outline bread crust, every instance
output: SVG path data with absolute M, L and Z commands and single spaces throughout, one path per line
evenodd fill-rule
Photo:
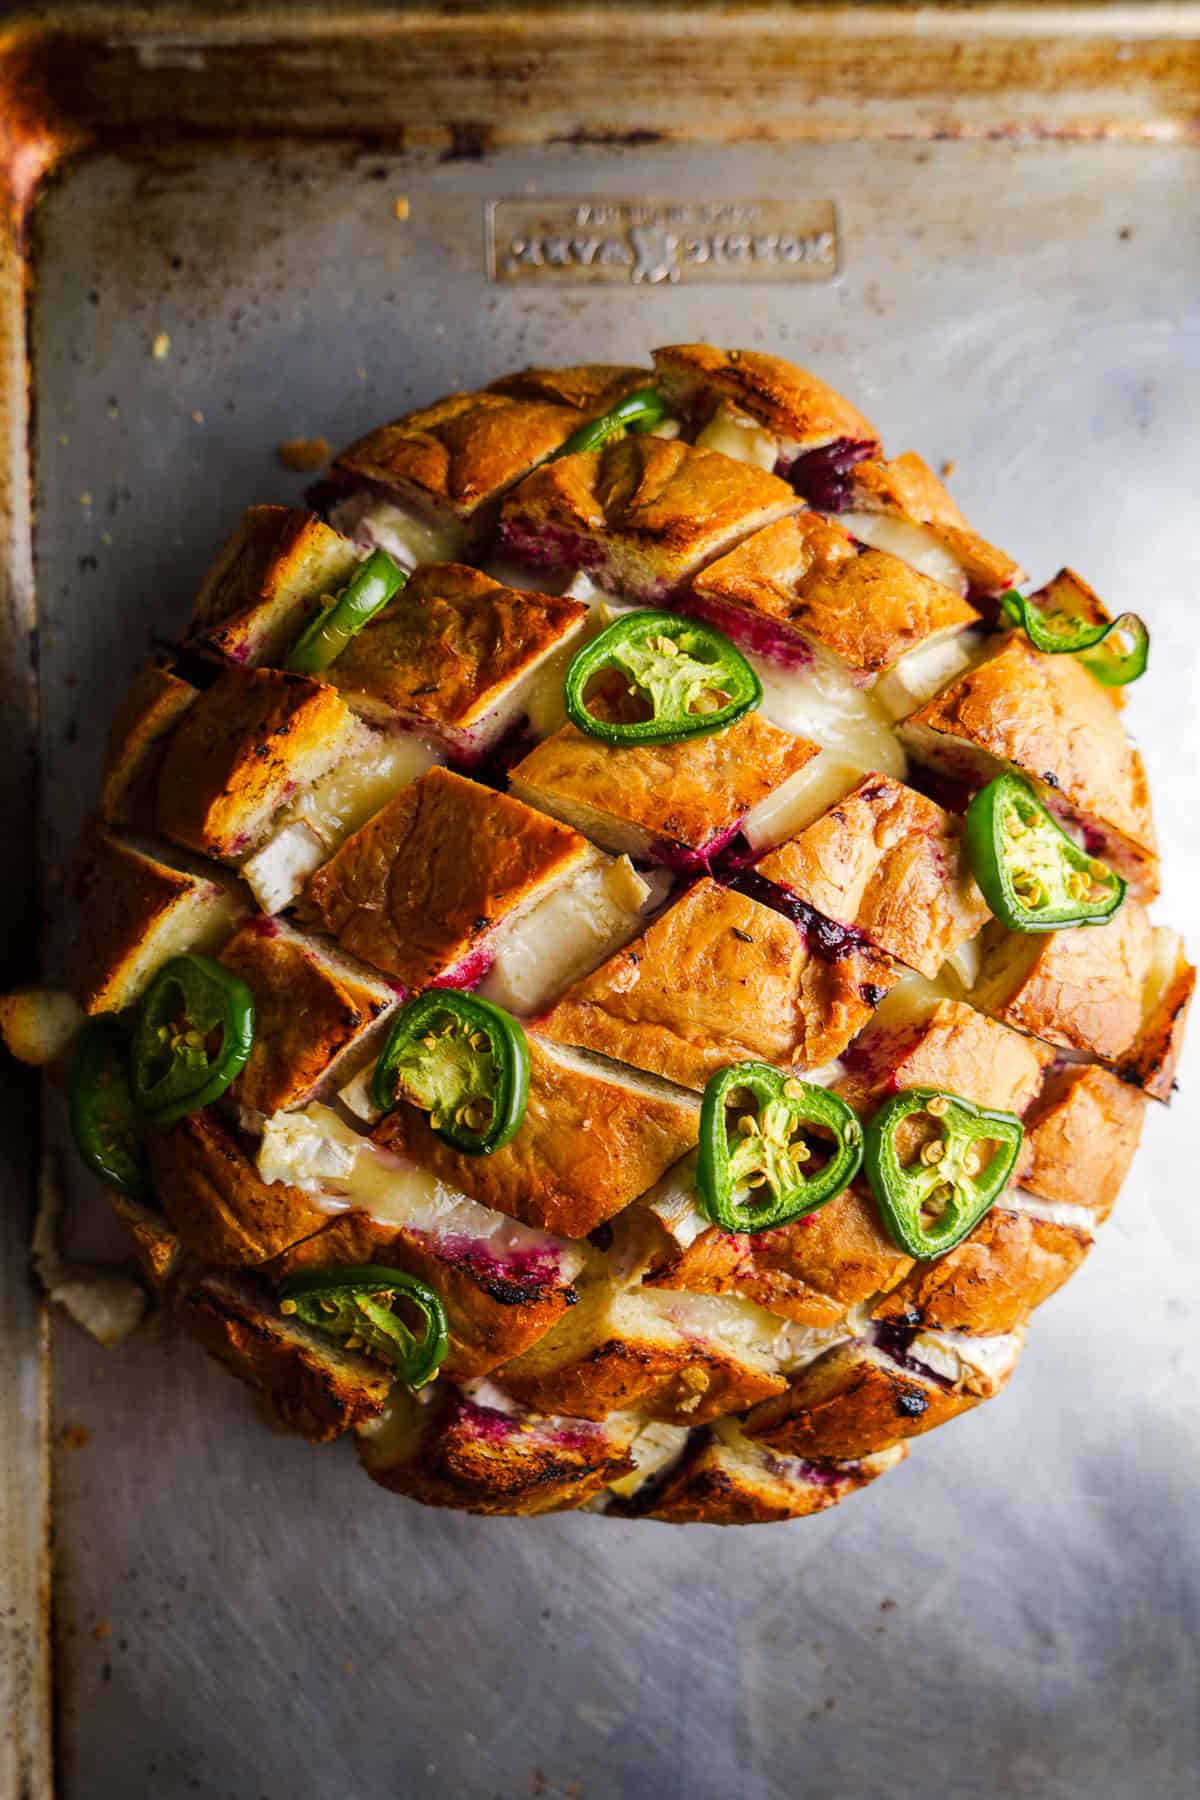
M 172 1125 L 147 1131 L 146 1146 L 154 1190 L 160 1206 L 186 1250 L 217 1268 L 236 1269 L 263 1264 L 328 1226 L 329 1217 L 304 1190 L 281 1182 L 264 1183 L 239 1137 L 212 1106 L 190 1114 Z
M 567 598 L 513 590 L 464 564 L 429 564 L 418 569 L 401 595 L 352 639 L 328 670 L 328 680 L 363 716 L 402 723 L 437 734 L 467 732 L 480 725 L 519 679 L 579 632 L 588 610 L 583 603 Z
M 759 873 L 793 892 L 825 916 L 858 929 L 873 944 L 932 979 L 951 952 L 981 929 L 991 915 L 971 872 L 964 845 L 962 822 L 926 797 L 888 777 L 872 774 L 805 830 L 758 862 Z
M 249 508 L 206 576 L 189 623 L 190 642 L 242 667 L 280 661 L 324 599 L 340 590 L 350 579 L 361 557 L 355 545 L 310 512 L 271 505 Z
M 530 1033 L 531 1072 L 527 1112 L 518 1134 L 506 1145 L 483 1158 L 459 1154 L 432 1131 L 424 1114 L 403 1103 L 377 1125 L 372 1133 L 377 1143 L 409 1156 L 465 1195 L 527 1224 L 573 1238 L 585 1237 L 655 1183 L 697 1140 L 699 1108 L 692 1096 L 641 1083 L 555 1050 L 538 1035 Z
M 1116 865 L 1142 899 L 1152 899 L 1158 891 L 1157 845 L 1144 766 L 1128 739 L 1105 689 L 1069 655 L 1042 656 L 1022 636 L 1010 635 L 997 652 L 956 679 L 899 726 L 899 736 L 916 757 L 962 780 L 989 780 L 1002 769 L 1011 768 L 1026 777 L 1053 811 L 1064 808 L 1091 832 L 1093 852 Z
M 449 514 L 474 535 L 486 528 L 501 494 L 557 449 L 587 420 L 585 412 L 546 399 L 517 397 L 489 390 L 477 393 L 456 393 L 370 432 L 336 456 L 331 472 L 332 482 L 347 489 L 368 485 L 427 511 Z
M 590 835 L 605 848 L 623 852 L 629 828 L 671 847 L 696 850 L 726 839 L 750 810 L 820 752 L 820 746 L 778 728 L 754 711 L 724 730 L 660 745 L 612 746 L 569 725 L 535 747 L 514 769 L 510 778 L 513 792 L 556 816 L 577 817 L 582 808 L 594 825 Z
M 687 1087 L 702 1089 L 713 1071 L 735 1060 L 757 1059 L 788 1067 L 812 1068 L 835 1058 L 870 1019 L 873 1007 L 897 978 L 889 959 L 867 945 L 850 944 L 844 953 L 825 958 L 784 916 L 706 877 L 655 919 L 645 933 L 568 991 L 539 1025 L 546 1035 L 646 1070 Z
M 353 716 L 333 687 L 308 677 L 275 670 L 229 668 L 192 703 L 172 735 L 161 768 L 157 790 L 157 826 L 168 837 L 190 849 L 226 861 L 238 861 L 264 835 L 276 813 L 299 785 L 310 783 L 334 764 L 355 728 Z
M 139 672 L 114 716 L 106 741 L 102 793 L 102 814 L 107 823 L 120 826 L 148 825 L 153 819 L 155 786 L 169 735 L 199 691 L 160 662 L 150 662 Z
M 383 1223 L 356 1208 L 336 1216 L 322 1231 L 297 1243 L 264 1267 L 263 1273 L 276 1284 L 293 1272 L 339 1265 L 375 1263 L 404 1270 L 431 1286 L 446 1306 L 451 1344 L 440 1374 L 449 1381 L 483 1377 L 548 1334 L 577 1299 L 575 1287 L 532 1258 L 509 1271 L 496 1259 L 445 1243 L 426 1231 Z
M 702 603 L 760 616 L 796 635 L 797 642 L 830 653 L 859 675 L 879 675 L 929 640 L 979 623 L 979 614 L 961 596 L 881 549 L 859 549 L 840 525 L 816 512 L 801 512 L 767 525 L 696 575 L 693 591 Z
M 914 1262 L 895 1247 L 882 1230 L 873 1197 L 860 1185 L 850 1187 L 817 1211 L 790 1224 L 756 1234 L 729 1233 L 711 1225 L 683 1250 L 674 1245 L 654 1259 L 646 1277 L 647 1285 L 720 1294 L 739 1294 L 786 1319 L 820 1330 L 836 1327 L 853 1308 L 902 1282 Z
M 317 1442 L 329 1441 L 381 1414 L 393 1379 L 389 1372 L 365 1358 L 339 1349 L 329 1339 L 277 1313 L 267 1292 L 245 1278 L 209 1274 L 182 1295 L 176 1313 L 180 1326 L 236 1376 L 269 1396 L 273 1409 L 286 1426 Z
M 299 908 L 301 919 L 335 936 L 344 948 L 408 987 L 428 986 L 485 945 L 486 936 L 517 908 L 571 872 L 591 852 L 584 837 L 507 796 L 437 766 L 418 779 L 351 836 L 309 882 Z
M 864 1116 L 890 1093 L 921 1085 L 957 1094 L 977 1104 L 1022 1115 L 1039 1090 L 1043 1072 L 1055 1058 L 1051 1048 L 988 1017 L 963 1002 L 941 1000 L 920 1021 L 894 1026 L 882 1018 L 869 1025 L 843 1061 L 847 1072 L 834 1084 L 835 1090 Z
M 874 1306 L 874 1319 L 896 1319 L 940 1329 L 998 1336 L 1013 1331 L 1069 1279 L 1091 1250 L 1094 1237 L 1085 1224 L 1074 1225 L 1008 1209 L 1001 1198 L 960 1245 L 940 1258 L 916 1263 L 908 1277 Z
M 231 882 L 188 873 L 98 826 L 85 836 L 77 889 L 81 926 L 71 957 L 71 986 L 78 1002 L 88 1014 L 122 1010 L 137 1000 L 164 961 L 187 950 L 213 951 L 232 930 L 244 903 Z
M 1052 1067 L 1026 1119 L 1026 1133 L 1018 1176 L 1021 1186 L 1037 1197 L 1087 1208 L 1100 1224 L 1110 1215 L 1140 1140 L 1146 1102 L 1137 1090 L 1108 1071 L 1094 1065 L 1067 1064 Z
M 519 399 L 546 400 L 574 408 L 588 417 L 594 417 L 607 411 L 632 392 L 653 384 L 653 372 L 650 368 L 604 364 L 586 364 L 551 368 L 529 367 L 489 384 L 487 391 Z
M 918 454 L 911 451 L 891 460 L 866 460 L 855 465 L 843 478 L 848 491 L 846 510 L 876 512 L 929 529 L 962 566 L 973 591 L 995 595 L 1022 580 L 1025 571 L 1011 556 L 987 542 L 975 531 L 942 482 Z
M 646 435 L 616 440 L 598 451 L 567 456 L 534 470 L 505 500 L 501 523 L 502 540 L 516 554 L 537 566 L 585 568 L 601 585 L 649 600 L 673 595 L 705 563 L 721 555 L 737 539 L 796 509 L 798 503 L 791 489 L 776 477 L 716 452 Z
M 704 1333 L 685 1320 L 681 1327 L 670 1318 L 670 1295 L 623 1291 L 601 1282 L 583 1294 L 579 1306 L 534 1347 L 504 1367 L 501 1379 L 507 1392 L 534 1410 L 599 1420 L 615 1412 L 635 1411 L 650 1419 L 679 1424 L 701 1424 L 730 1412 L 739 1412 L 787 1387 L 768 1356 L 722 1340 L 717 1329 Z
M 722 350 L 706 344 L 684 344 L 659 348 L 652 353 L 655 367 L 667 396 L 689 412 L 710 411 L 723 399 L 735 413 L 751 419 L 789 444 L 808 450 L 842 438 L 879 446 L 879 433 L 860 411 L 818 377 L 782 358 L 750 350 Z
M 695 1434 L 682 1457 L 661 1482 L 649 1483 L 646 1495 L 637 1494 L 629 1506 L 609 1509 L 667 1522 L 736 1525 L 766 1523 L 813 1515 L 839 1503 L 902 1461 L 908 1452 L 902 1445 L 861 1460 L 839 1463 L 809 1461 L 776 1455 L 745 1437 L 734 1420 Z
M 1038 934 L 998 932 L 971 995 L 973 1003 L 996 1019 L 1063 1048 L 1080 1051 L 1111 1064 L 1131 1049 L 1142 1027 L 1144 995 L 1152 961 L 1153 931 L 1143 907 L 1129 898 L 1106 924 Z
M 299 1105 L 312 1096 L 335 1060 L 364 1038 L 397 1003 L 396 990 L 370 970 L 334 953 L 318 939 L 303 936 L 279 921 L 254 919 L 243 925 L 222 951 L 219 960 L 249 986 L 255 1002 L 254 1042 L 247 1062 L 230 1093 L 242 1108 L 267 1115 Z
M 395 1391 L 384 1430 L 360 1436 L 359 1453 L 367 1473 L 384 1487 L 430 1505 L 455 1508 L 481 1514 L 529 1516 L 576 1508 L 633 1468 L 627 1445 L 632 1432 L 581 1420 L 546 1418 L 502 1411 L 441 1382 L 425 1406 L 402 1390 Z
M 114 1212 L 125 1227 L 146 1280 L 153 1289 L 160 1290 L 168 1289 L 180 1271 L 183 1255 L 182 1243 L 161 1212 L 115 1189 L 110 1189 L 109 1196 Z
M 748 1416 L 743 1427 L 748 1437 L 782 1454 L 808 1458 L 857 1458 L 882 1451 L 943 1424 L 1001 1390 L 1008 1376 L 950 1385 L 903 1366 L 865 1342 L 858 1340 L 835 1348 L 801 1370 L 783 1396 L 765 1402 Z

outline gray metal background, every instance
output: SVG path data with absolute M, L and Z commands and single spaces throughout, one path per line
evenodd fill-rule
M 1200 1763 L 1197 1346 L 1196 1036 L 1173 1112 L 1154 1110 L 1123 1202 L 1085 1271 L 1035 1322 L 1023 1366 L 1005 1397 L 917 1445 L 907 1467 L 828 1517 L 723 1533 L 570 1517 L 528 1523 L 438 1515 L 373 1489 L 346 1446 L 319 1450 L 268 1432 L 244 1393 L 191 1346 L 152 1335 L 105 1353 L 60 1319 L 53 1325 L 56 1428 L 85 1425 L 87 1444 L 56 1449 L 59 1730 L 63 1792 L 73 1800 L 189 1796 L 677 1796 L 1181 1796 L 1194 1793 Z M 889 446 L 957 461 L 953 491 L 980 526 L 1043 577 L 1069 560 L 1114 603 L 1142 608 L 1155 627 L 1152 672 L 1129 712 L 1148 756 L 1166 852 L 1166 916 L 1200 945 L 1196 428 L 1200 418 L 1199 211 L 1194 150 L 1131 144 L 841 144 L 762 148 L 506 151 L 474 163 L 316 149 L 160 158 L 151 169 L 104 156 L 65 174 L 40 206 L 34 325 L 45 817 L 52 890 L 96 781 L 98 753 L 114 698 L 154 634 L 181 622 L 205 563 L 248 501 L 297 498 L 304 482 L 276 465 L 279 440 L 322 433 L 335 443 L 414 403 L 529 361 L 641 358 L 648 345 L 699 336 L 793 354 L 845 389 L 882 427 Z M 844 272 L 834 285 L 542 292 L 484 281 L 483 202 L 532 194 L 832 197 L 840 210 Z M 110 1243 L 97 1195 L 79 1192 L 79 1243 Z

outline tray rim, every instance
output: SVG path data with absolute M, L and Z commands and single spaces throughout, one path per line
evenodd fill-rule
M 950 138 L 1200 145 L 1200 0 L 981 0 L 965 4 L 850 3 L 653 6 L 638 0 L 588 5 L 552 0 L 525 6 L 473 0 L 451 12 L 429 4 L 321 6 L 320 0 L 254 11 L 150 3 L 134 9 L 63 0 L 9 17 L 0 38 L 0 664 L 19 703 L 0 710 L 0 808 L 24 877 L 0 893 L 4 944 L 35 945 L 39 895 L 37 619 L 32 458 L 36 400 L 28 323 L 37 268 L 36 207 L 43 192 L 74 160 L 113 151 L 151 161 L 236 143 L 339 140 L 473 158 L 512 144 L 602 144 Z M 28 1244 L 36 1198 L 36 1131 L 22 1142 L 0 1219 L 0 1324 L 9 1376 L 0 1386 L 0 1570 L 11 1610 L 0 1634 L 0 1793 L 40 1800 L 54 1792 L 50 1307 L 30 1278 Z M 643 99 L 632 79 L 648 42 L 661 54 L 684 55 L 699 10 L 722 43 L 721 59 L 694 59 L 685 95 L 651 133 L 636 124 Z M 783 72 L 757 97 L 754 129 L 720 97 L 763 74 L 755 53 L 765 40 Z M 11 1069 L 0 1120 L 15 1127 L 38 1115 L 36 1077 Z M 377 103 L 367 129 L 346 105 L 327 105 L 326 73 L 351 59 L 358 85 L 352 99 Z M 379 47 L 420 59 L 440 77 L 407 87 L 400 113 Z M 604 69 L 606 79 L 580 90 L 562 81 L 574 58 Z M 266 81 L 266 101 L 249 112 L 229 74 Z M 479 68 L 446 75 L 447 58 L 468 37 Z M 544 81 L 546 105 L 520 108 L 518 84 Z M 34 973 L 27 956 L 15 967 L 7 954 L 5 983 Z M 299 48 L 309 59 L 299 79 L 288 62 Z

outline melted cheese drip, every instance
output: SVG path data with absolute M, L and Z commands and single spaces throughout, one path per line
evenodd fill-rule
M 764 470 L 774 471 L 778 457 L 777 440 L 751 421 L 731 413 L 723 403 L 695 440 L 695 447 L 719 452 L 733 459 Z
M 843 667 L 829 658 L 819 658 L 807 667 L 792 668 L 752 655 L 748 657 L 763 684 L 762 714 L 781 728 L 813 740 L 858 770 L 879 772 L 903 780 L 906 768 L 904 753 L 891 728 L 891 722 L 873 693 L 855 684 Z
M 968 580 L 962 564 L 951 554 L 935 531 L 928 527 L 882 513 L 852 511 L 835 515 L 838 523 L 858 541 L 895 556 L 917 571 L 962 595 L 967 592 Z
M 643 878 L 624 856 L 614 863 L 599 855 L 574 875 L 550 891 L 506 929 L 497 932 L 494 960 L 480 987 L 481 996 L 524 1017 L 542 1010 L 574 981 L 589 972 L 636 935 L 645 914 L 661 902 L 670 886 L 670 874 L 656 870 Z
M 421 564 L 456 560 L 464 550 L 468 533 L 460 525 L 422 520 L 394 503 L 367 492 L 351 495 L 331 509 L 329 517 L 332 526 L 366 549 L 381 548 L 410 571 Z

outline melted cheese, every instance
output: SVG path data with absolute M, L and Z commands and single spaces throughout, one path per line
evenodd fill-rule
M 1021 1333 L 987 1336 L 973 1336 L 967 1333 L 948 1331 L 921 1331 L 914 1337 L 908 1351 L 909 1356 L 954 1385 L 978 1386 L 981 1382 L 990 1387 L 1003 1381 L 1015 1365 L 1023 1339 Z
M 833 806 L 853 788 L 867 771 L 839 758 L 831 751 L 824 750 L 752 809 L 744 818 L 741 829 L 752 849 L 761 850 L 777 845 L 794 836 Z
M 898 720 L 913 712 L 970 667 L 980 646 L 980 634 L 972 630 L 957 630 L 925 642 L 902 658 L 873 685 L 873 694 L 891 719 Z
M 384 1226 L 407 1227 L 440 1238 L 467 1239 L 499 1262 L 536 1253 L 557 1259 L 557 1279 L 569 1282 L 583 1265 L 582 1250 L 567 1240 L 522 1225 L 452 1189 L 427 1170 L 371 1143 L 328 1107 L 313 1102 L 301 1112 L 277 1114 L 266 1120 L 257 1161 L 260 1175 L 267 1182 L 285 1182 L 309 1192 L 330 1214 L 358 1207 Z
M 735 460 L 769 471 L 774 471 L 778 458 L 777 440 L 751 421 L 731 413 L 723 403 L 695 440 L 695 447 L 719 452 Z
M 872 692 L 856 684 L 841 664 L 821 656 L 805 667 L 793 668 L 751 654 L 748 658 L 763 684 L 762 714 L 781 728 L 814 741 L 860 771 L 877 771 L 903 780 L 906 769 L 904 753 L 891 728 L 889 718 Z
M 1168 927 L 1158 926 L 1153 931 L 1150 963 L 1142 994 L 1142 1025 L 1150 1023 L 1163 998 L 1167 988 L 1186 961 L 1182 937 Z
M 403 508 L 366 490 L 350 496 L 333 507 L 329 514 L 330 525 L 366 549 L 381 548 L 410 571 L 421 564 L 456 560 L 466 547 L 467 533 L 457 524 L 422 520 Z
M 689 1436 L 689 1427 L 648 1420 L 641 1426 L 629 1449 L 635 1466 L 631 1473 L 610 1485 L 609 1492 L 624 1498 L 632 1496 L 654 1475 L 662 1471 L 682 1454 Z
M 960 594 L 966 594 L 968 581 L 963 565 L 951 554 L 935 531 L 928 527 L 882 513 L 852 511 L 835 515 L 838 523 L 858 541 L 893 555 L 914 569 Z
M 272 837 L 242 865 L 242 874 L 264 912 L 275 914 L 295 900 L 308 878 L 354 832 L 400 791 L 441 758 L 419 739 L 409 734 L 372 732 L 364 727 L 352 750 L 282 813 Z
M 663 900 L 670 886 L 670 875 L 656 870 L 643 879 L 624 856 L 613 862 L 599 854 L 496 933 L 494 960 L 478 991 L 483 997 L 521 1016 L 539 1012 L 576 980 L 592 970 L 636 935 L 646 914 Z
M 953 997 L 962 998 L 968 995 L 978 982 L 982 967 L 984 948 L 984 933 L 979 933 L 962 943 L 947 957 L 937 978 L 938 983 L 953 990 L 954 983 L 962 990 Z

